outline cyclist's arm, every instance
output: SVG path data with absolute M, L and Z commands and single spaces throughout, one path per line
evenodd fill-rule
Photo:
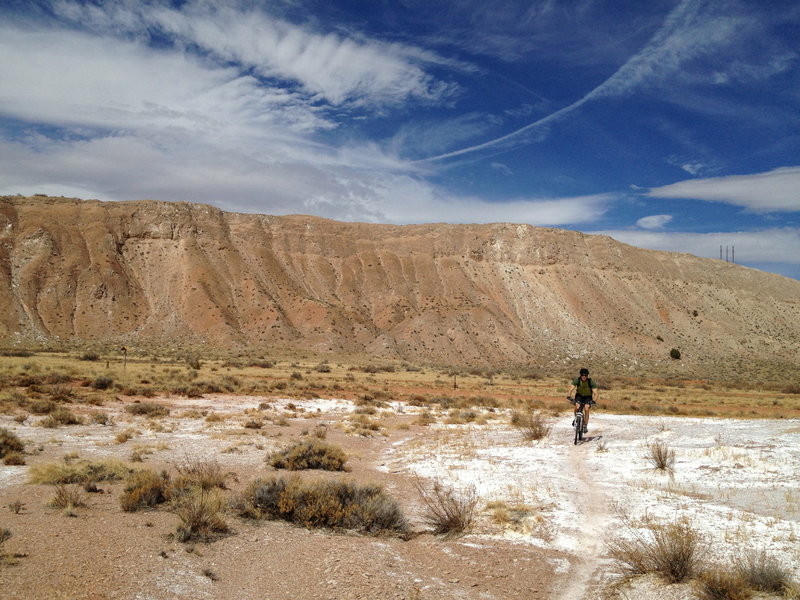
M 574 398 L 577 391 L 577 387 L 576 385 L 572 385 L 568 392 L 567 396 L 571 398 Z

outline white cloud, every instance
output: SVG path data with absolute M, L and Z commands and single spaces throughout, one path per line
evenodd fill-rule
M 235 69 L 218 67 L 192 59 L 181 53 L 170 53 L 153 50 L 135 43 L 94 37 L 76 32 L 56 31 L 32 32 L 0 28 L 0 54 L 5 58 L 0 63 L 0 113 L 20 120 L 60 126 L 158 131 L 168 128 L 201 129 L 211 136 L 227 129 L 233 134 L 242 129 L 278 127 L 284 130 L 301 132 L 329 128 L 333 126 L 312 107 L 286 91 L 262 88 L 253 77 L 241 76 Z
M 692 199 L 730 204 L 744 207 L 756 213 L 764 213 L 776 211 L 800 211 L 800 166 L 779 168 L 768 172 L 750 175 L 732 176 L 703 179 L 692 179 L 652 189 L 648 192 L 648 196 L 660 198 L 669 198 Z
M 59 3 L 57 9 L 61 16 L 104 33 L 143 36 L 154 29 L 166 34 L 189 47 L 195 47 L 223 62 L 234 62 L 262 77 L 293 81 L 312 100 L 323 100 L 333 105 L 351 104 L 356 106 L 400 103 L 412 98 L 424 101 L 436 101 L 452 92 L 454 87 L 431 76 L 424 69 L 425 64 L 451 63 L 433 53 L 413 46 L 384 42 L 359 36 L 346 37 L 333 33 L 322 33 L 275 18 L 259 10 L 249 10 L 196 1 L 188 3 L 177 10 L 165 5 L 157 6 L 134 3 L 88 6 L 67 2 Z
M 676 233 L 633 231 L 596 231 L 591 233 L 607 235 L 622 242 L 638 247 L 675 252 L 684 252 L 707 258 L 719 258 L 720 246 L 735 246 L 736 258 L 737 262 L 742 264 L 781 263 L 800 265 L 800 228 L 776 228 L 750 232 L 727 232 L 696 234 L 692 233 Z
M 436 222 L 466 223 L 515 222 L 551 226 L 590 222 L 602 216 L 614 198 L 608 195 L 549 199 L 516 199 L 511 201 L 491 202 L 473 197 L 458 197 L 410 174 L 370 147 L 344 149 L 336 153 L 324 153 L 321 149 L 290 146 L 296 153 L 287 159 L 260 158 L 240 153 L 237 149 L 186 141 L 181 137 L 161 137 L 152 141 L 134 135 L 57 142 L 29 140 L 24 143 L 0 139 L 0 172 L 7 174 L 0 186 L 0 194 L 39 193 L 66 194 L 110 200 L 152 198 L 208 203 L 230 211 L 275 214 L 307 213 L 339 220 L 394 223 L 398 224 Z M 377 168 L 364 168 L 370 159 Z
M 660 229 L 670 222 L 671 222 L 673 217 L 670 215 L 661 214 L 663 215 L 653 215 L 641 218 L 636 223 L 638 227 L 645 229 Z

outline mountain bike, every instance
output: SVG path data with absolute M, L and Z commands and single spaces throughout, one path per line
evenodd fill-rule
M 575 433 L 574 444 L 577 445 L 579 441 L 583 441 L 584 407 L 587 404 L 595 404 L 594 400 L 580 402 L 577 410 L 574 415 L 573 425 Z M 576 400 L 571 397 L 566 398 L 570 403 L 575 404 Z

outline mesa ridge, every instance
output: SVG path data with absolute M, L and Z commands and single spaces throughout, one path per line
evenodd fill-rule
M 774 369 L 796 366 L 800 348 L 800 281 L 713 259 L 636 248 L 605 237 L 564 230 L 506 223 L 482 225 L 425 224 L 404 226 L 338 222 L 311 216 L 276 216 L 230 213 L 207 205 L 153 201 L 106 202 L 66 198 L 8 196 L 0 198 L 0 341 L 5 344 L 97 343 L 238 348 L 252 346 L 329 353 L 348 353 L 442 365 L 563 365 L 589 360 L 624 371 L 648 367 L 668 371 Z M 681 350 L 681 361 L 669 358 L 672 347 Z

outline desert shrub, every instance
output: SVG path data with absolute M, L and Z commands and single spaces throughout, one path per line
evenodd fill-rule
M 348 456 L 338 447 L 329 444 L 318 438 L 302 439 L 289 447 L 273 454 L 268 457 L 268 461 L 274 468 L 292 470 L 317 469 L 331 471 L 347 471 L 345 464 Z
M 11 453 L 21 453 L 24 449 L 24 443 L 19 439 L 15 433 L 5 428 L 0 428 L 0 458 L 4 458 Z
M 24 456 L 21 452 L 13 451 L 5 454 L 2 459 L 3 464 L 10 466 L 15 465 L 25 465 L 26 463 Z
M 110 458 L 104 460 L 92 462 L 84 460 L 69 462 L 64 461 L 60 462 L 42 463 L 32 465 L 29 469 L 29 482 L 35 484 L 56 484 L 83 483 L 89 481 L 122 480 L 129 476 L 134 470 L 125 463 L 117 459 Z
M 92 423 L 107 426 L 113 425 L 113 419 L 110 414 L 99 411 L 95 411 L 90 414 L 89 418 Z
M 177 498 L 171 510 L 181 519 L 174 536 L 181 542 L 200 541 L 207 542 L 217 538 L 223 534 L 228 533 L 230 529 L 224 518 L 224 512 L 228 502 L 220 489 L 207 489 L 195 488 Z
M 346 480 L 305 481 L 297 477 L 288 478 L 279 477 L 253 481 L 234 504 L 239 515 L 248 518 L 278 519 L 313 528 L 349 529 L 371 534 L 390 533 L 406 533 L 409 526 L 396 501 L 386 494 L 381 486 L 374 484 L 362 485 Z
M 173 483 L 173 487 L 176 493 L 189 490 L 193 488 L 199 488 L 203 490 L 209 490 L 215 488 L 226 489 L 226 483 L 228 475 L 223 472 L 219 463 L 212 460 L 205 460 L 198 457 L 188 456 L 174 466 L 178 474 Z
M 699 534 L 686 523 L 680 522 L 653 529 L 646 533 L 631 529 L 633 539 L 620 539 L 609 544 L 609 550 L 613 559 L 627 571 L 633 574 L 657 573 L 671 583 L 679 583 L 691 577 L 696 572 L 699 559 L 701 541 Z
M 425 520 L 428 525 L 432 527 L 434 533 L 449 536 L 464 534 L 472 524 L 477 514 L 478 497 L 474 487 L 469 487 L 461 492 L 445 485 L 440 480 L 435 480 L 429 485 L 425 485 L 421 480 L 417 479 L 415 485 L 426 508 Z
M 113 379 L 109 377 L 102 376 L 97 378 L 91 383 L 91 387 L 98 390 L 105 390 L 111 388 L 113 385 Z
M 436 422 L 436 418 L 430 411 L 426 410 L 418 414 L 414 422 L 416 425 L 426 426 Z
M 790 570 L 779 561 L 762 550 L 758 552 L 752 551 L 738 557 L 734 564 L 736 573 L 752 588 L 761 592 L 784 593 L 792 588 L 792 584 Z
M 12 532 L 9 529 L 0 527 L 0 546 L 13 536 Z
M 748 600 L 752 594 L 746 583 L 741 576 L 729 570 L 711 569 L 701 573 L 698 578 L 698 590 L 701 600 Z
M 50 428 L 56 428 L 62 425 L 67 425 L 82 424 L 82 419 L 63 406 L 57 406 L 53 411 L 38 423 L 40 426 Z
M 150 402 L 136 402 L 127 406 L 126 407 L 126 411 L 133 415 L 153 417 L 160 417 L 169 415 L 169 409 L 161 404 Z
M 64 484 L 58 484 L 56 488 L 53 496 L 48 503 L 52 508 L 67 509 L 71 509 L 76 507 L 80 507 L 85 505 L 83 494 L 80 488 Z
M 87 351 L 82 354 L 80 358 L 81 361 L 98 361 L 99 359 L 99 355 L 95 352 L 91 351 Z
M 75 395 L 73 388 L 70 386 L 62 383 L 58 383 L 49 386 L 48 390 L 47 390 L 51 400 L 55 402 L 72 402 Z
M 40 415 L 48 414 L 55 410 L 58 405 L 50 399 L 37 398 L 30 401 L 28 408 L 33 414 Z
M 669 445 L 661 441 L 657 441 L 648 445 L 645 459 L 651 464 L 654 469 L 670 473 L 674 472 L 675 456 L 675 451 L 669 447 Z
M 153 507 L 165 502 L 169 499 L 169 490 L 170 480 L 169 475 L 165 472 L 158 474 L 149 469 L 134 472 L 128 478 L 123 492 L 120 498 L 120 504 L 123 511 L 132 512 Z
M 185 358 L 185 362 L 186 366 L 190 369 L 196 370 L 200 370 L 202 366 L 202 363 L 199 357 L 195 355 L 190 355 Z
M 680 360 L 681 358 L 681 353 L 678 349 L 674 348 L 672 348 L 669 353 L 670 357 L 671 358 L 675 360 Z
M 349 426 L 348 431 L 365 437 L 370 436 L 374 433 L 380 431 L 381 427 L 381 423 L 377 421 L 370 419 L 368 415 L 360 414 L 354 414 L 348 418 Z
M 530 413 L 518 411 L 513 411 L 511 419 L 512 424 L 517 427 L 522 431 L 523 437 L 526 441 L 541 440 L 549 435 L 552 427 L 542 415 L 538 412 Z

